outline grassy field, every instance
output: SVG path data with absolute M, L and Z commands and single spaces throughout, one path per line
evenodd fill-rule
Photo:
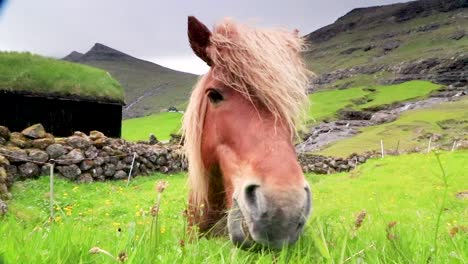
M 324 119 L 331 119 L 335 118 L 337 111 L 346 107 L 350 108 L 361 109 L 403 101 L 415 98 L 420 98 L 439 88 L 440 86 L 427 81 L 410 81 L 398 85 L 357 87 L 339 90 L 331 90 L 319 91 L 308 96 L 311 102 L 309 113 L 309 123 L 320 121 Z M 122 126 L 122 134 L 123 138 L 133 141 L 140 140 L 147 140 L 150 133 L 155 134 L 159 139 L 164 140 L 168 139 L 170 133 L 177 132 L 180 127 L 182 114 L 176 113 L 168 113 L 164 112 L 144 117 L 124 120 Z M 363 100 L 367 102 L 363 104 L 352 103 L 358 101 Z M 369 88 L 376 89 L 370 92 Z
M 77 185 L 61 179 L 56 179 L 56 216 L 53 222 L 48 221 L 48 177 L 16 183 L 12 190 L 14 198 L 10 203 L 10 213 L 0 221 L 0 263 L 114 263 L 115 259 L 104 254 L 90 254 L 89 250 L 96 246 L 115 256 L 124 251 L 128 258 L 127 263 L 273 263 L 378 263 L 466 263 L 468 259 L 467 221 L 468 217 L 467 200 L 456 199 L 455 194 L 468 189 L 466 178 L 468 151 L 440 153 L 440 159 L 446 174 L 444 178 L 434 154 L 415 154 L 371 160 L 351 172 L 331 175 L 306 175 L 313 188 L 314 211 L 304 234 L 297 244 L 280 252 L 248 252 L 235 248 L 226 237 L 210 239 L 202 238 L 191 242 L 187 241 L 185 234 L 186 221 L 182 213 L 185 207 L 187 192 L 185 174 L 165 175 L 156 174 L 150 177 L 138 177 L 127 187 L 125 181 Z M 162 194 L 158 220 L 149 213 L 156 199 L 155 184 L 161 180 L 168 181 L 168 187 Z M 361 223 L 356 223 L 358 214 L 362 215 L 366 215 Z
M 325 119 L 334 118 L 336 114 L 339 110 L 344 108 L 363 109 L 390 104 L 397 102 L 406 101 L 410 99 L 419 98 L 426 96 L 431 92 L 440 88 L 440 86 L 427 81 L 420 81 L 416 80 L 394 85 L 378 85 L 374 86 L 370 85 L 366 86 L 341 89 L 319 91 L 308 95 L 312 105 L 309 110 L 309 116 L 311 120 L 319 121 Z
M 182 113 L 175 113 L 165 112 L 144 117 L 137 118 L 124 120 L 122 123 L 122 137 L 126 139 L 131 141 L 144 140 L 148 140 L 150 133 L 152 133 L 160 140 L 168 140 L 171 133 L 178 133 L 181 126 Z
M 123 89 L 117 81 L 104 71 L 96 68 L 39 56 L 28 53 L 8 52 L 0 52 L 0 90 L 25 91 L 40 93 L 57 93 L 63 95 L 74 95 L 98 98 L 106 98 L 124 102 L 124 94 Z
M 392 122 L 374 126 L 363 128 L 361 133 L 350 138 L 338 141 L 318 153 L 318 154 L 340 156 L 346 156 L 354 152 L 364 152 L 370 150 L 376 150 L 380 149 L 380 140 L 383 139 L 386 149 L 395 149 L 398 143 L 400 150 L 418 147 L 422 149 L 427 147 L 429 137 L 424 135 L 437 134 L 442 135 L 442 139 L 438 142 L 433 142 L 432 145 L 444 144 L 451 145 L 455 139 L 468 139 L 467 130 L 468 132 L 468 100 L 464 100 L 455 102 L 443 103 L 430 109 L 421 109 L 404 112 L 398 119 Z

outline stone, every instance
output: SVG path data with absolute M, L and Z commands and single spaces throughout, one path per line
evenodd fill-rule
M 461 200 L 467 200 L 468 198 L 468 190 L 464 191 L 461 191 L 457 193 L 456 194 L 455 196 L 457 196 L 455 197 Z
M 463 140 L 461 141 L 456 143 L 456 149 L 468 149 L 468 140 Z
M 98 151 L 96 147 L 94 146 L 90 146 L 84 153 L 86 157 L 86 158 L 93 159 L 97 157 L 98 155 Z
M 10 165 L 10 164 L 9 160 L 5 157 L 1 155 L 0 156 L 0 166 L 5 166 Z
M 29 150 L 28 159 L 37 162 L 44 163 L 48 161 L 49 157 L 47 153 L 47 152 L 37 149 L 31 149 Z
M 91 160 L 86 159 L 88 160 L 83 160 L 80 165 L 80 169 L 83 171 L 91 170 L 90 169 L 94 167 L 94 162 L 95 161 Z
M 103 165 L 105 161 L 103 157 L 97 157 L 93 160 L 95 165 L 99 166 Z
M 2 137 L 0 137 L 0 146 L 4 146 L 7 145 L 7 140 Z
M 56 159 L 66 154 L 67 152 L 64 146 L 60 144 L 55 143 L 47 147 L 46 150 L 47 153 L 51 159 Z
M 74 135 L 76 136 L 67 137 L 66 142 L 67 144 L 74 148 L 82 149 L 86 149 L 90 147 L 92 143 L 91 142 L 87 137 L 85 134 L 86 138 L 79 136 Z
M 14 165 L 7 165 L 5 168 L 9 177 L 9 184 L 12 184 L 14 180 L 18 177 L 18 167 Z
M 390 40 L 392 41 L 385 42 L 385 43 L 382 47 L 382 48 L 384 52 L 388 52 L 393 50 L 399 47 L 400 45 L 400 41 L 398 40 Z
M 24 136 L 35 139 L 42 138 L 44 138 L 46 133 L 46 132 L 42 124 L 35 124 L 25 129 L 21 132 Z
M 106 138 L 99 138 L 93 141 L 93 145 L 98 148 L 103 148 L 103 147 L 108 145 L 109 143 L 108 139 Z
M 41 167 L 41 175 L 50 175 L 50 170 L 51 164 L 47 164 L 49 163 L 45 164 Z
M 120 161 L 118 161 L 118 163 L 116 165 L 116 170 L 123 170 L 127 168 L 127 166 L 124 162 Z
M 10 137 L 9 142 L 10 142 L 14 145 L 20 148 L 26 148 L 30 146 L 30 140 L 23 135 L 23 134 L 16 132 L 12 132 L 10 135 Z
M 116 170 L 115 169 L 116 166 L 113 164 L 105 164 L 103 169 L 104 171 L 104 176 L 109 177 L 113 177 L 115 173 Z
M 93 182 L 94 181 L 92 175 L 89 173 L 84 173 L 82 174 L 78 177 L 77 182 L 83 184 L 88 184 Z
M 0 126 L 0 137 L 5 138 L 3 139 L 8 140 L 10 136 L 10 132 L 8 128 L 4 126 Z
M 158 143 L 159 142 L 154 134 L 150 134 L 149 139 L 149 143 L 150 145 L 154 145 Z
M 50 133 L 46 133 L 45 136 L 45 138 L 49 138 L 54 139 L 55 137 Z
M 105 139 L 106 137 L 103 133 L 99 131 L 94 130 L 90 132 L 89 138 L 94 141 L 98 139 Z
M 80 131 L 76 131 L 73 133 L 73 137 L 74 136 L 82 137 L 87 139 L 88 137 L 86 134 Z
M 33 178 L 39 176 L 40 172 L 40 169 L 38 165 L 34 163 L 30 162 L 27 162 L 20 165 L 19 165 L 18 169 L 21 177 L 24 178 Z
M 166 164 L 167 162 L 167 160 L 165 156 L 164 155 L 160 155 L 162 156 L 159 156 L 156 162 L 157 165 L 161 166 Z
M 85 158 L 83 152 L 79 149 L 73 149 L 67 154 L 63 156 L 59 157 L 59 160 L 58 158 L 57 163 L 63 165 L 67 165 L 76 164 L 82 162 L 84 159 Z
M 6 184 L 8 179 L 8 177 L 6 169 L 4 167 L 0 167 L 0 184 Z
M 458 40 L 462 39 L 465 35 L 466 34 L 464 30 L 461 29 L 456 31 L 450 36 L 450 39 L 457 40 Z
M 114 175 L 114 179 L 118 180 L 127 179 L 128 177 L 128 176 L 126 172 L 122 170 L 118 170 Z
M 73 180 L 77 179 L 77 177 L 81 174 L 81 170 L 80 169 L 77 165 L 73 164 L 72 165 L 64 166 L 57 166 L 57 170 L 66 178 Z
M 104 171 L 103 171 L 102 167 L 96 167 L 91 170 L 91 175 L 92 173 L 93 178 L 97 178 L 103 175 Z
M 6 215 L 6 214 L 8 210 L 8 206 L 4 201 L 0 199 L 0 216 L 2 216 Z
M 166 166 L 161 166 L 159 170 L 160 172 L 165 173 L 169 172 L 169 168 Z
M 383 111 L 379 111 L 379 112 L 374 113 L 371 118 L 370 121 L 376 124 L 379 124 L 391 122 L 397 119 L 398 116 L 395 114 L 388 112 Z
M 31 142 L 31 147 L 39 149 L 44 150 L 49 146 L 55 143 L 55 139 L 53 138 L 49 138 L 45 137 L 47 138 L 36 139 Z
M 6 155 L 10 162 L 23 162 L 27 160 L 28 159 L 28 155 L 26 151 L 17 147 L 7 147 L 9 148 L 1 149 L 0 152 L 1 152 Z

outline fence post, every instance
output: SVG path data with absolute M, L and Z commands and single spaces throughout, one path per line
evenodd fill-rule
M 457 141 L 455 140 L 453 143 L 451 151 L 453 152 L 455 150 Z
M 382 138 L 380 142 L 381 148 L 381 158 L 384 158 L 384 150 L 383 141 Z
M 134 152 L 133 155 L 133 157 L 130 170 L 129 173 L 127 181 L 127 186 L 129 186 L 130 181 L 132 172 L 133 170 L 134 163 L 136 158 L 136 152 Z
M 429 139 L 427 151 L 427 153 L 430 153 L 431 147 L 432 135 Z
M 398 156 L 399 152 L 399 148 L 400 140 L 398 140 L 397 143 L 396 147 L 396 151 L 395 151 Z
M 50 182 L 49 180 L 50 187 L 50 194 L 49 192 L 50 200 L 50 218 L 53 219 L 54 219 L 54 167 L 55 161 L 52 159 L 51 158 L 49 165 L 50 163 Z

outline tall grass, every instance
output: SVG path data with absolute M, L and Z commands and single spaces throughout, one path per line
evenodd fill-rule
M 58 178 L 56 184 L 57 217 L 54 222 L 48 222 L 48 177 L 16 183 L 13 189 L 14 198 L 10 203 L 10 214 L 0 220 L 0 258 L 5 263 L 116 263 L 119 256 L 126 258 L 126 263 L 359 263 L 466 263 L 468 259 L 468 236 L 466 232 L 468 213 L 466 201 L 455 198 L 455 193 L 468 189 L 465 171 L 468 151 L 441 152 L 438 157 L 447 177 L 445 183 L 436 157 L 432 155 L 416 154 L 370 160 L 350 173 L 327 175 L 306 175 L 313 189 L 314 210 L 304 234 L 295 245 L 279 251 L 246 251 L 235 248 L 227 237 L 210 238 L 200 237 L 190 241 L 186 235 L 186 219 L 184 215 L 187 193 L 184 174 L 168 175 L 157 174 L 150 177 L 138 177 L 127 187 L 125 181 L 77 185 Z M 168 181 L 168 186 L 160 196 L 156 223 L 151 211 L 158 202 L 155 182 Z M 90 250 L 96 247 L 109 252 L 112 258 L 105 254 L 90 254 Z M 441 204 L 441 198 L 446 200 Z

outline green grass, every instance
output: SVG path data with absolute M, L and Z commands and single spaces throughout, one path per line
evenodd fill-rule
M 116 263 L 109 257 L 101 254 L 95 255 L 87 253 L 91 248 L 97 246 L 115 255 L 123 251 L 129 255 L 128 263 L 273 263 L 395 263 L 466 263 L 468 259 L 468 244 L 467 233 L 461 229 L 468 225 L 467 201 L 454 198 L 457 192 L 468 189 L 466 178 L 468 151 L 440 153 L 440 159 L 447 176 L 443 178 L 434 154 L 416 154 L 370 160 L 350 173 L 343 173 L 331 175 L 306 175 L 313 188 L 314 212 L 304 234 L 297 244 L 280 252 L 248 252 L 237 249 L 224 237 L 187 241 L 185 235 L 186 222 L 182 214 L 185 206 L 187 192 L 185 174 L 138 177 L 127 187 L 125 181 L 77 185 L 62 179 L 57 179 L 55 184 L 57 216 L 55 223 L 48 223 L 48 177 L 15 183 L 9 214 L 0 221 L 0 263 Z M 155 181 L 166 180 L 170 183 L 162 197 L 157 227 L 150 236 L 153 219 L 149 212 L 156 198 Z M 360 229 L 355 227 L 356 215 L 364 209 L 367 213 Z M 460 231 L 452 237 L 449 233 L 456 226 Z M 388 224 L 396 220 L 396 225 L 389 229 Z M 183 248 L 179 240 L 184 240 Z
M 338 90 L 325 90 L 316 92 L 309 95 L 309 99 L 311 102 L 311 106 L 309 110 L 309 118 L 318 121 L 329 118 L 334 118 L 337 113 L 340 109 L 347 108 L 362 109 L 405 101 L 411 99 L 424 97 L 441 86 L 427 81 L 410 81 L 394 85 L 377 85 L 379 86 L 368 85 L 364 87 L 356 87 Z M 355 101 L 365 101 L 361 105 Z M 371 88 L 376 91 L 370 91 Z
M 442 86 L 426 81 L 413 80 L 415 81 L 410 81 L 399 84 L 386 86 L 380 86 L 374 87 L 377 91 L 376 93 L 371 95 L 370 98 L 373 100 L 363 105 L 359 105 L 359 108 L 363 109 L 372 107 L 379 106 L 391 103 L 405 101 L 411 99 L 420 97 L 426 95 L 435 90 L 439 89 Z
M 336 117 L 336 113 L 341 109 L 346 108 L 354 108 L 359 109 L 398 102 L 425 96 L 432 91 L 438 89 L 440 86 L 427 81 L 410 81 L 397 85 L 356 87 L 345 89 L 327 90 L 319 91 L 309 95 L 309 99 L 311 103 L 308 115 L 309 122 L 320 121 L 326 119 L 332 119 Z M 122 126 L 122 137 L 130 141 L 147 140 L 150 133 L 155 134 L 158 139 L 163 140 L 169 139 L 169 134 L 176 132 L 180 129 L 182 115 L 178 113 L 169 113 L 165 112 L 143 117 L 124 120 Z M 373 100 L 367 103 L 359 105 L 352 101 L 360 99 Z M 373 88 L 377 91 L 372 92 L 364 88 Z
M 175 113 L 165 112 L 144 117 L 137 118 L 124 120 L 122 123 L 122 137 L 127 140 L 131 141 L 144 140 L 148 140 L 150 132 L 152 133 L 160 140 L 168 140 L 171 133 L 176 133 L 180 130 L 182 114 L 180 113 Z
M 348 106 L 351 106 L 352 104 L 351 100 L 356 99 L 363 97 L 367 94 L 361 87 L 356 87 L 340 90 L 329 90 L 316 92 L 309 95 L 309 100 L 311 101 L 311 105 L 309 111 L 309 118 L 313 120 L 319 121 L 325 118 L 329 118 L 334 117 L 337 111 Z
M 433 142 L 432 145 L 441 144 L 446 144 L 450 146 L 456 138 L 467 139 L 466 132 L 468 128 L 468 100 L 464 100 L 455 102 L 443 103 L 430 109 L 421 109 L 405 112 L 394 122 L 363 128 L 359 134 L 350 138 L 339 141 L 318 152 L 319 154 L 337 156 L 346 156 L 354 152 L 364 152 L 370 150 L 380 150 L 380 140 L 383 139 L 386 149 L 395 149 L 398 143 L 400 150 L 409 149 L 417 147 L 421 149 L 426 148 L 428 143 L 428 138 L 419 139 L 426 134 L 441 134 L 443 137 L 440 142 Z M 441 126 L 444 122 L 452 122 L 449 128 Z
M 17 91 L 25 91 L 37 93 L 55 93 L 66 96 L 70 95 L 97 98 L 105 98 L 124 102 L 124 94 L 123 89 L 120 84 L 104 71 L 96 68 L 39 56 L 28 53 L 8 52 L 0 52 L 0 90 Z

